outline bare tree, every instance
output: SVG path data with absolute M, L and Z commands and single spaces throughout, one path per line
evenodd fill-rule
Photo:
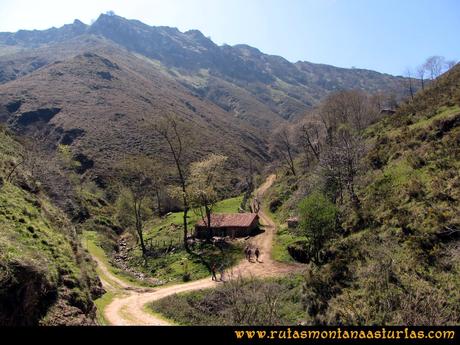
M 12 167 L 7 175 L 6 180 L 10 182 L 20 166 L 25 166 L 29 174 L 35 179 L 43 179 L 43 175 L 45 175 L 49 172 L 47 167 L 51 158 L 48 156 L 44 159 L 44 154 L 46 143 L 46 136 L 42 133 L 38 133 L 31 136 L 17 138 L 22 147 L 21 151 L 17 155 L 17 160 L 14 162 Z
M 305 151 L 309 153 L 318 160 L 320 159 L 321 150 L 322 144 L 321 145 L 320 129 L 318 125 L 310 123 L 301 126 L 300 135 L 300 142 Z
M 432 56 L 427 58 L 423 64 L 418 67 L 417 66 L 416 75 L 420 81 L 422 90 L 424 90 L 426 77 L 428 77 L 431 81 L 435 79 L 444 72 L 449 70 L 456 65 L 457 62 L 454 60 L 447 60 L 441 56 Z
M 184 151 L 187 146 L 185 133 L 180 126 L 178 120 L 175 116 L 169 115 L 163 118 L 162 120 L 155 124 L 154 129 L 167 144 L 174 162 L 176 168 L 179 181 L 179 192 L 183 207 L 183 235 L 184 249 L 191 255 L 201 262 L 211 272 L 211 264 L 202 253 L 193 251 L 188 242 L 188 214 L 191 208 L 190 191 L 188 187 L 189 185 L 189 177 L 186 168 L 186 159 L 184 155 Z
M 355 181 L 360 169 L 360 164 L 365 152 L 364 142 L 359 134 L 354 132 L 350 127 L 343 125 L 334 135 L 330 140 L 327 148 L 324 152 L 321 158 L 320 164 L 326 171 L 326 175 L 335 180 L 341 197 L 342 192 L 342 188 L 345 188 L 349 195 L 354 209 L 358 215 L 360 214 L 361 204 L 359 199 L 355 191 Z
M 162 206 L 162 197 L 165 189 L 164 185 L 165 175 L 165 170 L 167 169 L 165 165 L 155 160 L 156 169 L 152 171 L 152 176 L 153 184 L 152 189 L 155 197 L 154 198 L 156 202 L 156 207 L 158 216 L 161 217 L 163 211 Z
M 412 72 L 410 68 L 407 68 L 405 74 L 406 77 L 405 82 L 407 85 L 411 99 L 412 101 L 414 97 L 414 92 L 413 81 Z
M 427 59 L 424 64 L 425 69 L 429 74 L 430 78 L 432 81 L 438 77 L 442 73 L 445 66 L 445 58 L 441 56 L 432 56 L 428 58 Z
M 242 201 L 240 205 L 240 210 L 243 211 L 246 209 L 247 203 L 251 196 L 254 190 L 254 170 L 253 163 L 251 157 L 247 156 L 248 164 L 248 170 L 246 171 L 245 180 L 245 193 L 244 193 Z
M 294 147 L 290 135 L 290 131 L 286 128 L 284 128 L 275 134 L 275 141 L 276 141 L 275 145 L 277 145 L 277 150 L 281 156 L 283 160 L 293 175 L 296 176 L 296 172 L 294 160 Z
M 177 119 L 173 116 L 168 115 L 161 121 L 156 124 L 155 127 L 156 132 L 165 140 L 169 148 L 176 167 L 180 185 L 183 208 L 183 235 L 184 247 L 189 254 L 191 251 L 188 245 L 188 214 L 190 206 L 187 190 L 187 180 L 185 164 L 185 160 L 183 155 L 184 149 L 184 136 L 182 131 L 180 130 Z
M 120 171 L 122 185 L 129 195 L 129 201 L 134 217 L 134 226 L 140 242 L 142 253 L 144 257 L 147 255 L 147 250 L 145 244 L 143 235 L 144 227 L 144 222 L 148 215 L 146 211 L 146 202 L 154 185 L 155 168 L 151 160 L 145 157 L 132 157 L 122 162 L 119 167 Z
M 359 91 L 342 91 L 328 97 L 322 104 L 319 110 L 319 114 L 325 129 L 326 135 L 324 146 L 320 158 L 320 164 L 326 177 L 336 190 L 336 197 L 341 198 L 343 188 L 347 191 L 354 209 L 359 218 L 361 214 L 360 210 L 361 206 L 360 201 L 355 191 L 355 181 L 360 169 L 360 164 L 365 153 L 365 145 L 362 137 L 362 133 L 364 129 L 378 119 L 378 108 L 368 95 Z
M 425 65 L 420 65 L 422 66 L 417 67 L 417 76 L 421 83 L 421 87 L 423 91 L 425 86 L 424 79 L 425 81 L 426 70 Z
M 331 95 L 323 102 L 319 109 L 319 116 L 330 137 L 331 131 L 336 132 L 339 127 L 343 124 L 350 124 L 353 129 L 359 132 L 363 130 L 369 125 L 379 119 L 379 112 L 375 104 L 365 92 L 357 90 L 347 90 L 338 92 Z

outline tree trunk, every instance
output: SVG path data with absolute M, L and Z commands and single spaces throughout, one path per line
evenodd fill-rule
M 185 179 L 179 160 L 175 154 L 174 153 L 174 157 L 179 176 L 179 178 L 181 183 L 181 187 L 183 195 L 183 203 L 184 207 L 183 216 L 183 234 L 184 248 L 188 254 L 192 252 L 188 245 L 188 217 L 189 205 L 187 197 L 186 183 Z
M 295 166 L 294 163 L 292 155 L 290 148 L 288 149 L 288 153 L 290 169 L 293 175 L 296 176 Z
M 138 230 L 138 234 L 140 241 L 141 249 L 144 257 L 146 256 L 147 252 L 147 250 L 144 242 L 142 230 Z
M 207 227 L 208 237 L 210 240 L 212 236 L 211 227 L 211 212 L 210 208 L 206 205 L 205 206 L 205 210 L 207 221 Z
M 409 86 L 411 98 L 412 101 L 414 98 L 414 93 L 412 84 L 412 80 L 413 79 L 409 78 Z
M 155 192 L 156 193 L 157 205 L 158 211 L 158 215 L 160 218 L 162 214 L 161 209 L 161 203 L 159 189 L 158 187 Z
M 145 259 L 147 252 L 143 236 L 142 226 L 141 211 L 141 203 L 139 202 L 140 203 L 135 203 L 135 207 L 136 225 L 136 231 L 138 235 L 140 242 L 142 253 Z

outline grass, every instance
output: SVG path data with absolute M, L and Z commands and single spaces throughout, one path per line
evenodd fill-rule
M 152 307 L 148 304 L 146 304 L 145 306 L 144 304 L 143 311 L 144 311 L 159 319 L 164 321 L 171 325 L 176 324 L 176 321 L 167 317 L 160 313 L 154 311 Z
M 161 285 L 199 279 L 209 276 L 209 271 L 199 260 L 191 256 L 184 250 L 182 241 L 183 233 L 182 223 L 183 219 L 183 212 L 176 212 L 170 214 L 163 218 L 154 220 L 148 223 L 144 232 L 144 238 L 148 248 L 151 244 L 155 248 L 168 246 L 172 243 L 174 250 L 165 255 L 154 258 L 150 258 L 145 262 L 140 249 L 137 245 L 129 254 L 128 262 L 129 266 L 142 273 L 157 280 L 156 285 Z M 243 258 L 243 251 L 240 244 L 236 242 L 231 244 L 222 252 L 213 246 L 208 245 L 200 249 L 208 262 L 215 262 L 219 265 L 222 264 L 226 267 L 232 266 Z M 240 204 L 242 200 L 242 196 L 221 200 L 215 205 L 214 212 L 218 213 L 237 212 Z M 188 222 L 190 231 L 193 231 L 193 227 L 195 223 L 200 217 L 197 212 L 190 211 Z M 111 267 L 111 272 L 132 283 L 131 278 L 115 268 Z M 102 248 L 99 247 L 99 255 L 97 250 L 95 254 L 101 256 Z M 84 232 L 85 236 L 88 236 L 88 232 Z M 93 238 L 93 243 L 98 240 Z
M 295 261 L 288 252 L 288 246 L 297 241 L 307 239 L 303 236 L 301 236 L 294 231 L 288 228 L 286 223 L 283 220 L 285 216 L 285 211 L 281 208 L 274 212 L 271 211 L 269 206 L 270 196 L 263 201 L 262 207 L 264 211 L 275 223 L 277 230 L 273 239 L 272 248 L 272 258 L 275 260 L 280 262 L 291 263 Z M 278 179 L 272 187 L 268 194 L 272 194 L 278 196 L 283 194 L 288 188 L 286 185 L 286 181 Z
M 44 216 L 44 212 L 59 220 L 60 214 L 45 201 L 39 201 L 21 189 L 9 183 L 5 183 L 0 192 L 0 226 L 2 230 L 0 234 L 0 248 L 6 261 L 19 261 L 32 263 L 44 271 L 52 281 L 57 281 L 60 271 L 66 272 L 78 282 L 81 273 L 74 256 L 69 240 L 64 231 L 65 224 L 60 232 L 52 225 L 52 221 Z
M 267 325 L 266 301 L 264 295 L 273 298 L 275 293 L 278 299 L 276 311 L 277 315 L 272 322 L 278 324 L 297 324 L 304 318 L 304 312 L 300 303 L 303 280 L 301 275 L 293 275 L 288 277 L 273 279 L 247 279 L 221 285 L 214 289 L 205 289 L 177 294 L 155 301 L 147 306 L 150 313 L 159 314 L 168 321 L 182 326 L 197 325 L 232 325 L 236 324 L 234 317 L 241 316 L 241 306 L 246 305 L 248 310 L 259 310 L 255 314 L 249 317 L 244 317 L 238 324 L 249 325 Z M 235 299 L 229 298 L 228 292 L 233 296 L 240 296 Z M 240 314 L 235 310 L 240 309 Z
M 95 300 L 94 302 L 97 308 L 96 317 L 99 325 L 107 325 L 109 324 L 107 320 L 106 320 L 103 312 L 108 305 L 109 304 L 118 296 L 118 294 L 110 291 L 108 291 L 101 297 Z
M 74 306 L 82 310 L 91 306 L 91 285 L 97 281 L 97 277 L 92 265 L 88 264 L 86 257 L 79 244 L 72 225 L 63 212 L 58 208 L 42 193 L 31 193 L 13 183 L 18 179 L 32 181 L 26 165 L 18 168 L 12 183 L 5 181 L 0 188 L 0 276 L 0 289 L 6 293 L 0 297 L 8 296 L 8 289 L 21 289 L 23 284 L 29 286 L 36 283 L 27 280 L 37 279 L 37 284 L 46 285 L 47 291 L 37 291 L 37 296 L 55 290 L 60 301 L 59 305 L 69 305 Z M 11 136 L 0 130 L 0 177 L 4 178 L 9 163 L 15 160 L 22 147 Z M 51 312 L 35 322 L 51 323 L 56 322 L 61 322 L 72 316 L 61 315 L 59 310 L 49 305 Z M 19 302 L 18 308 L 31 308 L 33 302 L 29 300 L 30 296 L 24 296 Z M 24 273 L 15 275 L 22 270 L 34 273 L 24 278 Z M 16 295 L 10 295 L 11 301 L 16 299 Z
M 88 251 L 91 255 L 95 257 L 103 263 L 112 274 L 122 281 L 128 284 L 138 287 L 147 287 L 152 286 L 146 282 L 138 280 L 122 270 L 115 267 L 111 264 L 106 254 L 102 248 L 99 243 L 99 234 L 93 231 L 83 231 L 82 236 L 82 241 L 83 245 Z M 119 285 L 99 269 L 97 269 L 99 276 L 101 277 L 109 283 L 113 285 Z
M 84 248 L 94 257 L 103 263 L 112 274 L 122 281 L 128 284 L 139 287 L 144 287 L 149 285 L 130 276 L 124 272 L 112 266 L 104 251 L 98 243 L 99 239 L 99 234 L 93 231 L 84 231 L 82 234 L 82 243 Z M 97 308 L 96 316 L 97 320 L 100 325 L 109 325 L 104 315 L 104 311 L 108 304 L 110 304 L 114 299 L 122 294 L 121 289 L 120 291 L 114 290 L 109 290 L 102 296 L 94 301 Z M 100 269 L 96 268 L 99 277 L 115 288 L 120 288 L 118 284 Z
M 280 262 L 284 262 L 291 263 L 296 261 L 292 258 L 287 249 L 289 245 L 293 244 L 295 242 L 302 240 L 306 240 L 306 236 L 298 236 L 291 231 L 285 226 L 281 226 L 278 230 L 273 243 L 272 254 L 273 259 Z
M 183 212 L 174 212 L 161 219 L 158 221 L 149 229 L 145 232 L 146 238 L 153 237 L 162 237 L 159 233 L 166 227 L 170 225 L 175 225 L 182 226 L 183 222 Z M 216 204 L 213 211 L 215 213 L 231 213 L 238 212 L 239 206 L 241 203 L 243 196 L 239 196 L 237 197 L 231 198 L 223 200 L 217 203 Z M 188 214 L 188 222 L 189 226 L 193 227 L 194 225 L 200 218 L 199 212 L 192 210 Z M 181 229 L 176 233 L 182 233 L 182 229 Z M 171 238 L 170 234 L 167 238 Z M 182 238 L 179 235 L 178 238 Z
M 270 211 L 266 201 L 264 201 L 262 207 L 264 211 L 275 223 L 277 230 L 273 239 L 272 248 L 272 256 L 273 260 L 281 262 L 294 262 L 287 249 L 290 244 L 299 239 L 295 235 L 291 233 L 287 226 L 281 223 L 278 216 L 274 213 Z
M 414 130 L 412 129 L 426 128 L 431 125 L 434 121 L 446 119 L 450 117 L 459 113 L 460 111 L 460 106 L 454 105 L 456 106 L 452 106 L 448 107 L 444 106 L 438 109 L 438 110 L 434 116 L 428 118 L 422 119 L 409 126 L 409 129 Z
M 458 228 L 459 220 L 460 180 L 458 172 L 460 168 L 458 142 L 460 135 L 458 122 L 460 107 L 447 100 L 449 93 L 440 88 L 436 93 L 427 90 L 419 94 L 416 99 L 393 116 L 388 117 L 368 130 L 367 134 L 370 144 L 377 144 L 371 149 L 369 162 L 378 162 L 364 171 L 356 188 L 367 221 L 357 226 L 353 219 L 353 212 L 349 204 L 342 205 L 343 228 L 348 231 L 345 237 L 340 236 L 332 242 L 329 249 L 334 258 L 328 263 L 310 272 L 305 287 L 305 305 L 309 310 L 317 310 L 314 321 L 349 324 L 399 324 L 448 325 L 457 323 L 460 315 L 459 300 L 460 272 L 457 257 L 458 240 L 454 237 L 440 237 L 445 229 Z M 460 68 L 451 84 L 458 96 L 458 79 Z M 433 87 L 441 85 L 444 81 L 442 77 Z

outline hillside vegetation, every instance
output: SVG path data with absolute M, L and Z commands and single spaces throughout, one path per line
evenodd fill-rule
M 289 165 L 283 169 L 264 206 L 275 218 L 279 226 L 274 245 L 274 258 L 283 261 L 299 261 L 305 263 L 305 273 L 295 279 L 283 278 L 276 282 L 258 279 L 238 280 L 216 290 L 182 294 L 153 303 L 152 308 L 183 324 L 281 324 L 285 323 L 367 325 L 456 325 L 460 320 L 459 210 L 460 172 L 460 66 L 457 66 L 415 96 L 413 101 L 402 104 L 397 113 L 369 123 L 360 131 L 348 125 L 362 123 L 356 112 L 350 112 L 351 119 L 343 115 L 351 109 L 362 109 L 366 99 L 354 93 L 345 92 L 329 99 L 318 110 L 330 127 L 330 132 L 310 143 L 319 155 L 296 156 L 296 176 Z M 291 216 L 299 216 L 297 227 L 287 227 L 285 221 Z M 336 110 L 341 117 L 337 123 L 333 115 Z M 348 102 L 355 97 L 364 103 Z M 307 135 L 312 139 L 315 135 L 310 131 Z M 342 139 L 347 145 L 340 148 Z
M 104 296 L 94 263 L 81 246 L 81 241 L 122 280 L 144 288 L 206 278 L 212 270 L 229 268 L 242 259 L 244 241 L 229 239 L 195 239 L 192 228 L 197 220 L 214 212 L 248 211 L 261 171 L 277 170 L 278 179 L 261 205 L 278 224 L 273 251 L 274 260 L 305 263 L 306 274 L 269 280 L 239 279 L 217 289 L 176 296 L 155 303 L 152 308 L 183 324 L 337 324 L 456 324 L 460 319 L 459 269 L 459 177 L 460 69 L 459 65 L 415 95 L 412 101 L 400 105 L 396 114 L 384 116 L 380 110 L 404 97 L 406 79 L 366 70 L 341 68 L 304 62 L 291 63 L 281 57 L 268 55 L 246 45 L 218 46 L 196 29 L 184 32 L 168 27 L 155 27 L 107 13 L 88 26 L 79 21 L 59 28 L 0 34 L 0 321 L 3 325 L 91 325 L 104 318 L 100 310 L 97 317 L 93 299 L 103 308 L 115 296 L 113 290 Z M 299 225 L 287 227 L 286 219 L 297 215 Z M 253 313 L 238 316 L 248 307 Z
M 359 161 L 363 168 L 354 181 L 356 199 L 360 202 L 358 210 L 347 193 L 335 200 L 339 213 L 335 232 L 322 245 L 320 261 L 311 257 L 303 294 L 308 323 L 381 324 L 435 325 L 456 324 L 460 321 L 460 267 L 458 259 L 460 254 L 459 238 L 460 224 L 460 66 L 456 66 L 415 96 L 414 100 L 402 105 L 395 115 L 390 115 L 364 130 L 364 139 L 368 149 Z M 307 209 L 294 206 L 307 194 L 315 190 L 330 196 L 330 185 L 310 170 L 306 174 L 299 178 L 287 175 L 279 181 L 271 196 L 273 209 L 281 220 L 293 215 L 303 216 Z M 296 230 L 286 229 L 277 235 L 277 242 L 304 252 L 304 257 L 311 254 L 311 239 L 302 229 L 312 227 L 301 223 Z
M 103 291 L 94 269 L 94 265 L 88 256 L 81 248 L 74 228 L 63 212 L 56 208 L 42 192 L 25 165 L 20 166 L 11 174 L 12 170 L 20 161 L 23 148 L 4 128 L 0 128 L 0 302 L 0 325 L 89 325 L 95 323 L 95 308 L 92 300 L 100 295 Z

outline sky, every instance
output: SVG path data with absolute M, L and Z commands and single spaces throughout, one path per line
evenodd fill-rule
M 307 61 L 345 67 L 365 68 L 402 76 L 407 68 L 414 68 L 431 55 L 441 55 L 450 60 L 460 60 L 460 0 L 77 0 L 0 0 L 0 32 L 14 32 L 20 29 L 45 29 L 51 27 L 58 27 L 77 19 L 89 24 L 101 14 L 110 10 L 123 17 L 130 19 L 137 19 L 149 25 L 162 25 L 176 27 L 182 31 L 197 29 L 218 44 L 249 44 L 268 54 L 280 55 L 292 62 Z

